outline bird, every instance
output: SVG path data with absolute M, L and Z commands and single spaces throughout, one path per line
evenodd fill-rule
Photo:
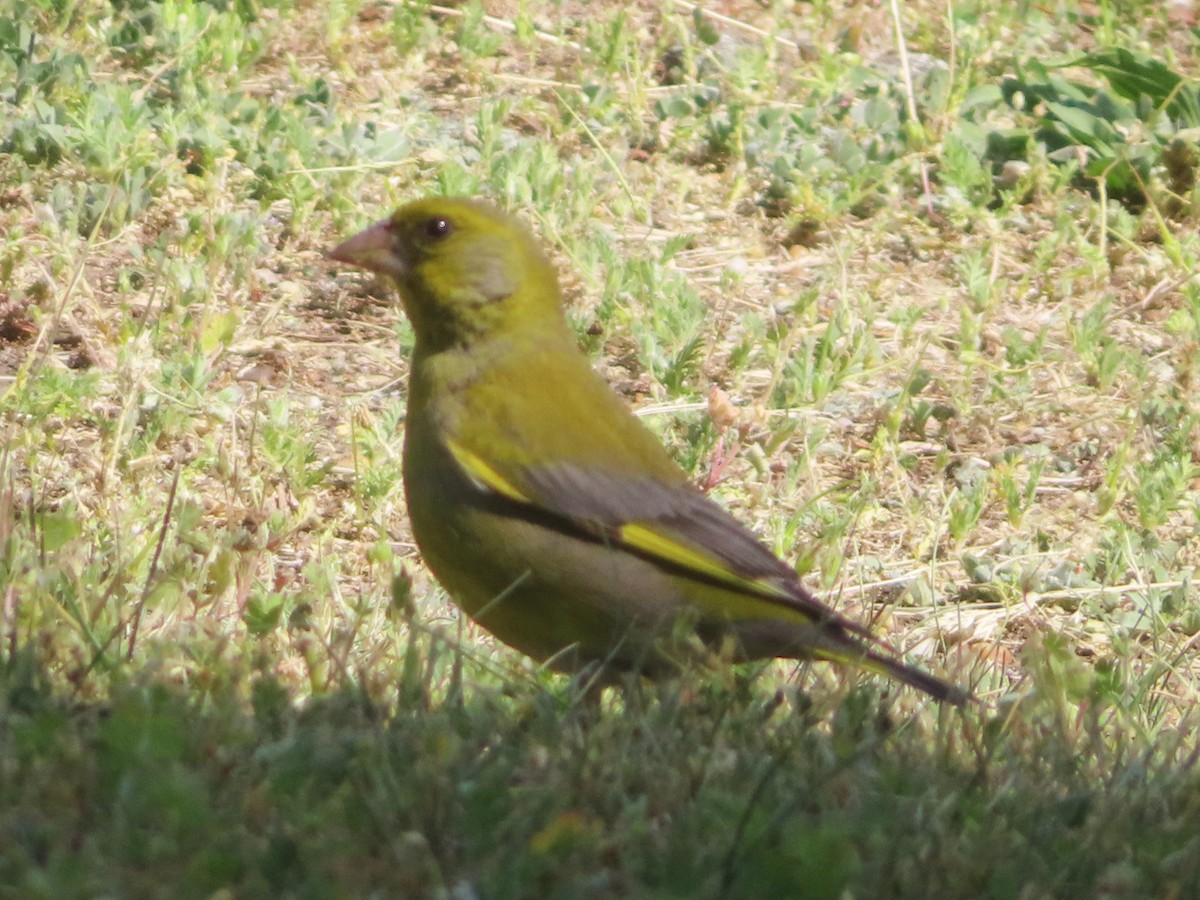
M 656 677 L 683 667 L 699 653 L 736 663 L 773 658 L 832 661 L 887 676 L 939 700 L 962 706 L 971 695 L 955 685 L 906 663 L 869 629 L 825 605 L 803 586 L 796 572 L 723 507 L 704 493 L 593 367 L 566 320 L 557 272 L 531 232 L 517 219 L 486 200 L 430 196 L 415 200 L 331 249 L 329 257 L 393 281 L 414 333 L 404 425 L 402 466 L 408 513 L 417 548 L 428 568 L 464 612 L 499 640 L 557 671 L 578 672 L 589 666 Z

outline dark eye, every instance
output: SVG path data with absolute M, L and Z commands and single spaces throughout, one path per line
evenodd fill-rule
M 453 227 L 449 219 L 442 217 L 435 217 L 428 220 L 425 224 L 425 230 L 428 237 L 432 239 L 441 239 L 446 237 L 453 231 Z

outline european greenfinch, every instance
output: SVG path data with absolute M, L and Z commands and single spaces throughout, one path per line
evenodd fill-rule
M 801 585 L 795 572 L 760 543 L 747 528 L 691 484 L 684 471 L 592 368 L 564 317 L 556 273 L 530 233 L 513 218 L 478 200 L 434 198 L 415 201 L 336 247 L 330 257 L 388 277 L 396 283 L 414 331 L 403 453 L 404 488 L 416 543 L 429 568 L 466 613 L 502 641 L 558 670 L 575 671 L 591 663 L 653 675 L 676 666 L 702 646 L 736 662 L 774 657 L 849 662 L 899 680 L 941 700 L 962 703 L 966 692 L 895 658 L 867 629 L 823 605 Z

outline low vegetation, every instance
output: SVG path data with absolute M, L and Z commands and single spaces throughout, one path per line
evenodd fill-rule
M 9 0 L 0 13 L 0 897 L 1193 897 L 1200 891 L 1200 772 L 1197 768 L 1200 608 L 1192 579 L 1200 562 L 1200 317 L 1194 4 L 1096 3 L 579 3 L 227 0 Z M 581 685 L 540 670 L 461 619 L 422 568 L 407 528 L 399 463 L 409 331 L 387 287 L 323 259 L 329 246 L 408 199 L 431 192 L 488 196 L 526 217 L 553 253 L 582 346 L 708 491 L 750 525 L 829 602 L 866 621 L 912 661 L 976 690 L 981 708 L 959 713 L 853 672 L 782 662 L 587 696 Z

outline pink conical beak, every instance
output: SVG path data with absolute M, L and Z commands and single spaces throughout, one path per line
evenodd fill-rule
M 396 251 L 390 220 L 385 219 L 344 241 L 331 250 L 328 255 L 331 259 L 351 264 L 370 271 L 399 278 L 406 274 L 407 268 L 404 260 Z

